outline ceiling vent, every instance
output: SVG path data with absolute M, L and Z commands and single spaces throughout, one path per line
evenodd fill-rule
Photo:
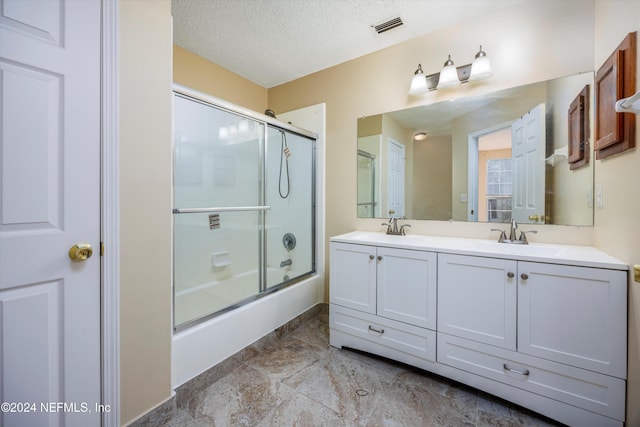
M 399 27 L 403 25 L 403 20 L 399 17 L 395 17 L 376 24 L 370 26 L 375 30 L 377 34 L 381 34 L 388 31 Z

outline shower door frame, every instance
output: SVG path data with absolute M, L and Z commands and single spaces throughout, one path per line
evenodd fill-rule
M 231 114 L 245 117 L 263 124 L 263 141 L 260 145 L 260 186 L 258 206 L 217 207 L 209 208 L 172 208 L 172 214 L 195 213 L 210 213 L 252 211 L 258 211 L 259 257 L 259 285 L 257 293 L 219 310 L 197 318 L 175 325 L 175 315 L 172 324 L 174 333 L 187 329 L 198 324 L 235 309 L 306 279 L 317 272 L 316 253 L 317 226 L 316 222 L 317 212 L 316 176 L 317 146 L 318 135 L 314 133 L 280 121 L 275 118 L 261 114 L 237 105 L 178 84 L 173 84 L 173 95 L 212 107 Z M 292 279 L 270 287 L 267 286 L 267 265 L 266 212 L 271 207 L 264 204 L 267 198 L 267 169 L 268 125 L 309 139 L 312 146 L 311 205 L 311 271 L 302 274 Z M 173 310 L 175 313 L 175 282 L 174 265 L 172 265 Z M 172 219 L 172 234 L 175 241 L 175 226 Z M 175 139 L 172 143 L 173 156 L 175 156 Z M 172 165 L 172 175 L 175 173 Z M 175 264 L 175 252 L 173 256 Z M 176 178 L 172 176 L 172 181 Z

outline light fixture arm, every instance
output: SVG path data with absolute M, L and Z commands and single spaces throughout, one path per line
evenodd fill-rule
M 471 70 L 471 64 L 467 64 L 460 66 L 456 67 L 457 73 L 458 73 L 458 77 L 461 83 L 466 83 L 468 82 Z M 425 76 L 427 83 L 427 87 L 429 91 L 435 91 L 439 80 L 440 72 L 435 73 L 431 74 Z

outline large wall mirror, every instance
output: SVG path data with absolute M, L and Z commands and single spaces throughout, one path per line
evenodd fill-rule
M 514 218 L 521 223 L 593 226 L 593 157 L 591 152 L 593 128 L 593 72 L 588 72 L 553 80 L 536 83 L 479 96 L 467 97 L 362 118 L 358 120 L 357 182 L 357 217 L 372 218 L 405 217 L 409 219 L 493 222 L 507 222 Z

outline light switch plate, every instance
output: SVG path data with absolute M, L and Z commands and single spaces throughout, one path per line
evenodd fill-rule
M 604 205 L 603 200 L 603 186 L 601 185 L 597 185 L 596 188 L 596 206 L 601 209 L 602 209 Z

